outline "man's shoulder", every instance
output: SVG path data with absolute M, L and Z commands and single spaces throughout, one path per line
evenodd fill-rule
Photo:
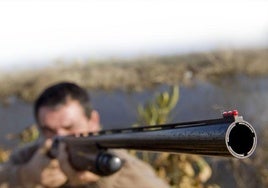
M 31 158 L 35 152 L 36 152 L 40 145 L 40 142 L 38 141 L 34 141 L 36 142 L 29 143 L 19 147 L 15 149 L 12 153 L 10 157 L 10 161 L 14 164 L 23 164 L 28 162 Z

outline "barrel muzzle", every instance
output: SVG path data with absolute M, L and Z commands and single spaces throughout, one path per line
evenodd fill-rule
M 241 121 L 237 122 L 233 122 L 229 127 L 227 130 L 226 135 L 226 144 L 228 149 L 233 156 L 241 159 L 246 158 L 253 154 L 257 144 L 257 135 L 254 129 L 248 122 L 244 121 Z

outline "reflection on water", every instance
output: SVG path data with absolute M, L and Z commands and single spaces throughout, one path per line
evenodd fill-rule
M 10 105 L 5 107 L 3 106 L 0 107 L 0 122 L 1 120 L 0 129 L 0 146 L 11 147 L 15 146 L 16 144 L 15 140 L 7 140 L 7 134 L 12 133 L 17 133 L 21 131 L 26 127 L 33 124 L 34 121 L 32 113 L 31 105 L 21 101 L 14 99 Z
M 258 129 L 261 127 L 265 126 L 268 121 L 266 114 L 268 113 L 268 95 L 266 94 L 268 90 L 268 78 L 259 78 L 237 77 L 236 78 L 224 79 L 219 82 L 211 83 L 197 81 L 192 87 L 180 87 L 180 99 L 178 104 L 172 114 L 171 122 L 187 121 L 214 118 L 218 118 L 224 110 L 238 109 L 245 119 L 251 123 Z M 135 123 L 137 119 L 136 108 L 138 104 L 143 103 L 152 99 L 158 91 L 164 91 L 169 89 L 169 87 L 165 85 L 153 89 L 149 89 L 143 92 L 129 93 L 117 90 L 108 92 L 106 91 L 92 91 L 91 94 L 93 105 L 101 114 L 101 122 L 104 128 L 121 128 L 130 126 Z M 34 122 L 32 113 L 31 104 L 26 103 L 15 99 L 8 107 L 0 106 L 0 118 L 1 122 L 0 129 L 0 145 L 3 146 L 10 147 L 14 146 L 15 142 L 7 141 L 4 135 L 15 132 L 19 132 Z

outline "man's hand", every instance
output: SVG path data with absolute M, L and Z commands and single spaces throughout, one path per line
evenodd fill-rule
M 59 162 L 56 158 L 52 160 L 46 155 L 52 144 L 52 139 L 51 141 L 50 139 L 45 141 L 42 147 L 38 149 L 34 155 L 29 162 L 22 166 L 21 167 L 19 171 L 19 175 L 22 186 L 23 185 L 26 187 L 35 187 L 36 185 L 40 185 L 44 187 L 58 187 L 62 185 L 67 181 L 67 177 L 63 172 L 60 167 Z
M 68 185 L 74 186 L 85 185 L 83 184 L 93 183 L 99 180 L 100 177 L 97 175 L 88 171 L 78 171 L 72 168 L 70 164 L 68 159 L 68 155 L 66 151 L 66 146 L 64 143 L 60 143 L 59 147 L 59 151 L 58 158 L 60 166 L 62 170 L 68 178 Z

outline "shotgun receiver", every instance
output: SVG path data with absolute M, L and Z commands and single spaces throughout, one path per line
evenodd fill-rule
M 119 148 L 160 152 L 182 153 L 195 154 L 218 156 L 234 157 L 241 159 L 249 157 L 255 150 L 257 143 L 257 136 L 253 127 L 240 116 L 238 115 L 238 111 L 235 110 L 223 113 L 223 118 L 188 122 L 151 126 L 138 127 L 134 128 L 105 130 L 94 133 L 87 134 L 89 135 L 57 137 L 54 141 L 50 154 L 55 157 L 57 152 L 57 147 L 60 141 L 66 143 L 69 154 L 70 163 L 76 170 L 88 170 L 102 176 L 113 174 L 121 168 L 123 161 L 115 155 L 109 152 L 108 149 Z

